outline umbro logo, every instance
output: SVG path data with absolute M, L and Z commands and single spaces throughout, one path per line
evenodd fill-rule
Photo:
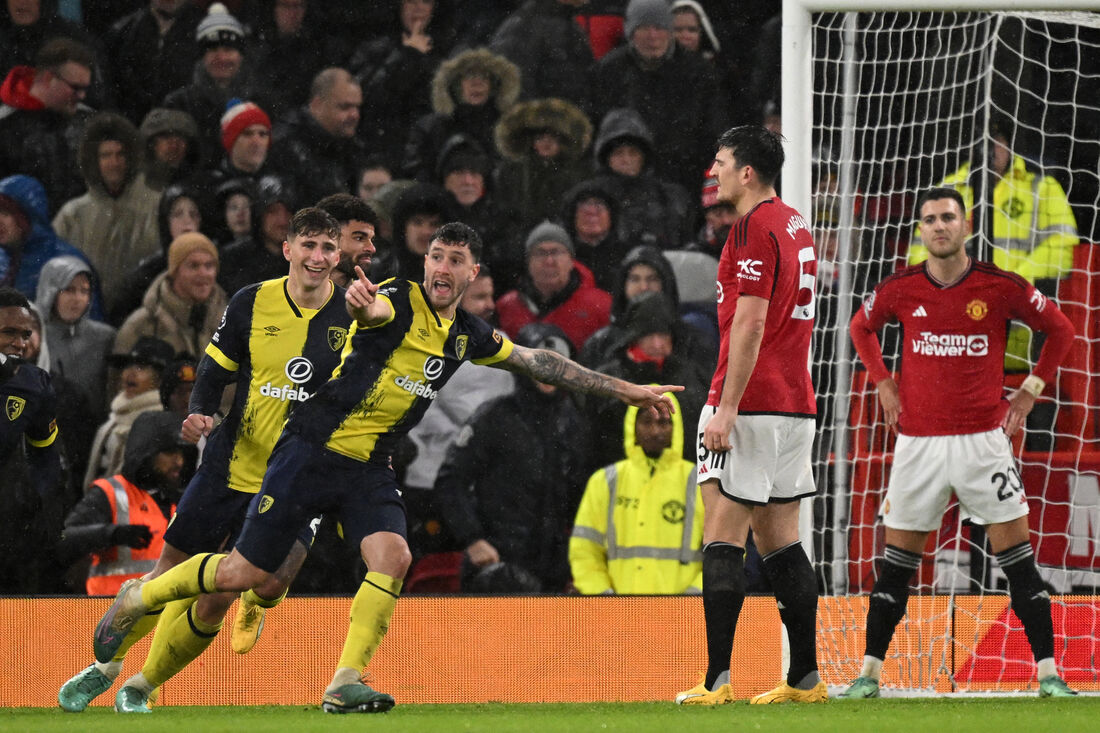
M 274 336 L 278 334 L 281 330 L 278 326 L 270 325 L 263 328 L 267 335 Z
M 913 311 L 912 316 L 915 317 L 927 317 L 928 315 L 923 305 L 920 305 L 917 309 Z

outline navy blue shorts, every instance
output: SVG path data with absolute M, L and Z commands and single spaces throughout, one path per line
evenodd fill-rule
M 406 536 L 406 511 L 393 470 L 387 466 L 357 461 L 304 440 L 296 434 L 284 432 L 271 455 L 260 492 L 249 505 L 245 524 L 234 548 L 251 563 L 268 572 L 274 572 L 288 554 L 297 535 L 316 515 L 327 514 L 341 521 L 345 541 L 357 549 L 365 536 L 384 531 Z
M 224 473 L 213 470 L 202 464 L 191 480 L 177 505 L 176 513 L 165 532 L 164 541 L 179 550 L 189 555 L 205 552 L 228 551 L 235 543 L 243 526 L 247 510 L 255 495 L 227 488 Z M 298 533 L 297 538 L 307 548 L 311 546 L 315 533 L 315 525 L 308 525 Z

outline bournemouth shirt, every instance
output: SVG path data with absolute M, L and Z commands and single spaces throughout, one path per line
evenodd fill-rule
M 1072 326 L 1054 304 L 1024 279 L 987 263 L 973 262 L 967 272 L 954 284 L 944 285 L 933 278 L 923 264 L 902 269 L 879 284 L 852 320 L 853 341 L 874 383 L 889 377 L 875 334 L 889 321 L 902 325 L 899 431 L 912 436 L 972 434 L 997 428 L 1004 414 L 1004 357 L 1009 321 L 1015 318 L 1048 335 L 1041 359 L 1033 373 L 1046 381 L 1054 380 L 1057 366 L 1073 341 Z
M 203 460 L 208 466 L 225 467 L 227 485 L 234 490 L 255 493 L 259 490 L 270 454 L 281 432 L 289 412 L 305 402 L 313 392 L 327 381 L 338 364 L 348 336 L 351 319 L 346 309 L 343 289 L 335 286 L 325 304 L 318 310 L 303 309 L 294 302 L 287 289 L 287 276 L 247 286 L 234 295 L 219 326 L 206 350 L 207 355 L 224 369 L 237 375 L 234 403 L 227 417 L 212 434 L 204 451 Z
M 53 444 L 58 433 L 55 417 L 56 401 L 49 374 L 34 365 L 20 364 L 15 374 L 0 383 L 0 406 L 4 410 L 0 420 L 0 463 L 5 462 L 7 458 L 25 440 L 35 448 L 44 448 Z
M 736 223 L 731 230 L 719 261 L 717 289 L 720 349 L 717 367 L 712 381 L 707 404 L 715 407 L 719 404 L 728 364 L 730 330 L 738 297 L 744 295 L 757 296 L 769 301 L 764 333 L 757 362 L 738 407 L 739 414 L 775 414 L 813 417 L 816 413 L 815 397 L 809 371 L 810 344 L 815 310 L 816 254 L 807 222 L 799 213 L 775 197 L 760 203 Z
M 287 429 L 335 452 L 362 461 L 387 463 L 399 439 L 417 424 L 438 393 L 464 360 L 486 365 L 505 360 L 512 353 L 513 343 L 480 319 L 459 308 L 453 321 L 440 317 L 429 302 L 421 284 L 395 279 L 382 282 L 377 296 L 389 301 L 394 315 L 381 325 L 363 329 L 354 323 L 338 369 L 310 400 L 299 407 L 289 419 Z

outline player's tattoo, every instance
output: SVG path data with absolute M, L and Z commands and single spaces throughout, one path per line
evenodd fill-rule
M 614 378 L 586 368 L 550 350 L 529 348 L 516 345 L 512 352 L 502 365 L 509 370 L 523 374 L 537 381 L 582 392 L 614 396 L 616 392 Z

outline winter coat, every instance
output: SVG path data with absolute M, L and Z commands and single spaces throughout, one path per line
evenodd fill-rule
M 49 221 L 45 191 L 40 182 L 27 175 L 14 175 L 0 180 L 0 195 L 9 197 L 16 203 L 27 217 L 31 227 L 18 252 L 12 252 L 5 248 L 0 249 L 0 259 L 7 261 L 10 266 L 18 266 L 13 285 L 31 300 L 35 300 L 40 272 L 45 263 L 54 257 L 70 255 L 82 260 L 94 271 L 92 264 L 80 250 L 59 237 L 54 231 Z M 103 302 L 96 276 L 93 280 L 93 293 L 90 317 L 103 321 L 104 313 Z
M 402 176 L 427 181 L 433 180 L 440 152 L 447 141 L 456 134 L 464 133 L 475 139 L 494 160 L 498 158 L 494 138 L 494 128 L 501 115 L 515 104 L 520 92 L 520 73 L 517 67 L 502 56 L 481 48 L 463 52 L 441 64 L 432 79 L 431 100 L 433 112 L 418 119 L 409 132 L 401 168 Z M 472 73 L 477 73 L 490 78 L 494 93 L 484 105 L 474 106 L 462 103 L 460 95 L 461 78 Z
M 449 530 L 464 548 L 483 538 L 497 549 L 503 562 L 516 564 L 540 578 L 545 592 L 563 591 L 567 580 L 567 538 L 579 498 L 586 457 L 586 429 L 571 399 L 562 390 L 549 396 L 538 393 L 529 379 L 518 377 L 515 392 L 483 405 L 466 423 L 439 470 L 435 485 L 437 504 Z M 501 454 L 501 435 L 507 435 L 512 449 Z
M 684 419 L 694 419 L 678 409 L 671 415 L 673 430 L 670 444 L 657 459 L 649 458 L 634 439 L 638 407 L 628 407 L 623 422 L 623 446 L 626 458 L 598 470 L 589 478 L 576 518 L 569 545 L 569 558 L 575 587 L 581 594 L 677 594 L 702 592 L 702 543 L 704 508 L 701 493 L 695 481 L 695 463 L 682 458 Z
M 187 179 L 199 170 L 202 164 L 202 146 L 197 125 L 190 115 L 185 111 L 158 107 L 149 111 L 142 120 L 139 130 L 143 142 L 142 165 L 142 178 L 146 185 L 155 190 L 162 191 L 168 186 Z M 173 168 L 156 159 L 154 150 L 155 136 L 168 133 L 177 134 L 187 141 L 187 151 L 184 159 L 178 168 Z
M 199 22 L 206 13 L 195 3 L 185 3 L 178 11 L 172 24 L 162 37 L 152 10 L 147 2 L 143 7 L 123 17 L 112 26 L 103 39 L 114 84 L 118 93 L 119 112 L 132 121 L 142 120 L 149 111 L 160 104 L 168 93 L 189 83 L 194 65 L 202 55 L 202 49 L 195 41 L 195 33 Z
M 582 184 L 602 188 L 618 202 L 617 233 L 619 240 L 630 245 L 649 244 L 665 249 L 676 249 L 691 240 L 691 228 L 694 215 L 691 198 L 682 186 L 658 177 L 653 168 L 654 148 L 653 136 L 645 122 L 636 111 L 624 108 L 611 111 L 601 123 L 593 149 L 598 175 Z M 609 153 L 624 140 L 628 140 L 642 150 L 645 157 L 645 165 L 639 176 L 629 177 L 612 171 L 608 165 Z M 571 198 L 574 192 L 570 190 L 566 198 Z
M 51 373 L 63 377 L 80 388 L 87 398 L 90 411 L 101 418 L 106 413 L 107 357 L 112 349 L 116 334 L 115 329 L 107 324 L 91 320 L 87 314 L 71 325 L 56 318 L 54 307 L 58 293 L 69 285 L 77 274 L 84 273 L 94 282 L 94 275 L 86 262 L 74 256 L 61 256 L 52 259 L 42 268 L 35 302 L 45 322 L 44 335 L 49 352 Z
M 494 131 L 497 147 L 505 159 L 497 169 L 495 190 L 503 206 L 520 214 L 519 229 L 527 232 L 540 222 L 557 216 L 566 191 L 592 175 L 592 166 L 585 155 L 592 138 L 592 124 L 579 108 L 561 99 L 541 99 L 517 104 L 501 117 Z M 552 159 L 540 158 L 533 150 L 534 139 L 539 134 L 548 130 L 556 134 L 561 144 L 560 154 Z
M 191 116 L 198 128 L 203 160 L 216 160 L 224 150 L 222 143 L 220 121 L 226 110 L 228 102 L 233 99 L 250 100 L 255 98 L 255 91 L 246 62 L 228 87 L 222 87 L 214 83 L 201 61 L 195 62 L 191 83 L 174 90 L 165 96 L 161 106 L 185 112 Z
M 700 341 L 693 330 L 680 326 L 673 306 L 663 295 L 654 293 L 641 296 L 630 302 L 620 320 L 624 333 L 612 344 L 611 359 L 595 367 L 598 371 L 638 384 L 670 384 L 683 385 L 685 389 L 677 395 L 682 412 L 691 420 L 696 420 L 706 402 L 716 360 L 709 351 L 701 353 L 693 350 Z M 621 429 L 626 406 L 613 398 L 590 397 L 586 401 L 585 408 L 593 434 L 593 454 L 600 466 L 622 458 Z M 640 337 L 656 331 L 666 331 L 672 334 L 672 353 L 660 363 L 632 358 L 630 348 Z M 683 458 L 694 461 L 696 453 L 694 440 L 684 445 Z
M 92 118 L 87 126 L 80 150 L 80 162 L 88 188 L 87 193 L 64 204 L 53 220 L 53 226 L 59 236 L 78 246 L 94 264 L 101 279 L 101 288 L 109 305 L 119 297 L 124 274 L 142 259 L 160 250 L 156 216 L 160 193 L 151 189 L 142 181 L 137 179 L 137 163 L 140 149 L 137 130 L 127 121 L 113 114 L 102 114 Z M 114 140 L 122 143 L 127 162 L 127 175 L 121 192 L 116 196 L 111 195 L 104 186 L 98 163 L 98 148 L 103 140 Z
M 496 307 L 501 330 L 514 338 L 523 326 L 536 321 L 551 323 L 561 328 L 569 338 L 575 353 L 579 351 L 589 336 L 608 323 L 611 299 L 608 293 L 596 287 L 590 271 L 582 265 L 575 264 L 569 283 L 560 291 L 544 302 L 526 276 L 519 287 L 504 294 L 497 302 Z
M 131 350 L 141 336 L 154 336 L 167 342 L 179 353 L 185 353 L 200 358 L 219 324 L 228 302 L 228 298 L 220 286 L 215 285 L 211 296 L 205 304 L 192 305 L 173 291 L 166 271 L 155 279 L 146 292 L 141 307 L 127 318 L 119 329 L 112 353 L 125 354 Z
M 81 103 L 72 117 L 45 108 L 39 100 L 29 95 L 36 71 L 32 67 L 18 66 L 11 70 L 0 86 L 0 152 L 0 174 L 23 174 L 36 178 L 44 187 L 45 201 L 51 215 L 65 202 L 85 192 L 85 183 L 80 177 L 77 162 L 79 158 L 78 148 L 88 119 L 95 111 Z
M 305 106 L 293 111 L 273 128 L 271 147 L 268 160 L 273 171 L 290 181 L 299 201 L 311 205 L 330 194 L 357 191 L 357 177 L 366 158 L 366 149 L 358 137 L 344 138 L 331 135 L 316 122 Z
M 84 475 L 84 485 L 89 487 L 96 478 L 113 475 L 122 471 L 127 440 L 136 418 L 144 412 L 157 411 L 164 411 L 158 390 L 153 389 L 132 397 L 127 397 L 124 392 L 119 392 L 111 402 L 109 418 L 97 430 L 93 443 L 87 468 Z
M 723 110 L 717 103 L 718 85 L 713 68 L 699 56 L 684 51 L 673 42 L 670 54 L 653 68 L 645 65 L 629 43 L 611 51 L 592 67 L 591 85 L 592 119 L 603 119 L 611 109 L 625 107 L 634 109 L 644 118 L 653 135 L 654 158 L 651 162 L 658 175 L 694 191 L 698 186 L 700 177 L 713 157 L 714 141 L 724 127 Z
M 584 104 L 588 97 L 587 71 L 594 61 L 588 38 L 572 19 L 577 8 L 554 0 L 528 0 L 501 24 L 490 42 L 491 50 L 509 59 L 521 70 L 522 99 L 536 99 L 554 97 L 568 100 L 578 105 Z

